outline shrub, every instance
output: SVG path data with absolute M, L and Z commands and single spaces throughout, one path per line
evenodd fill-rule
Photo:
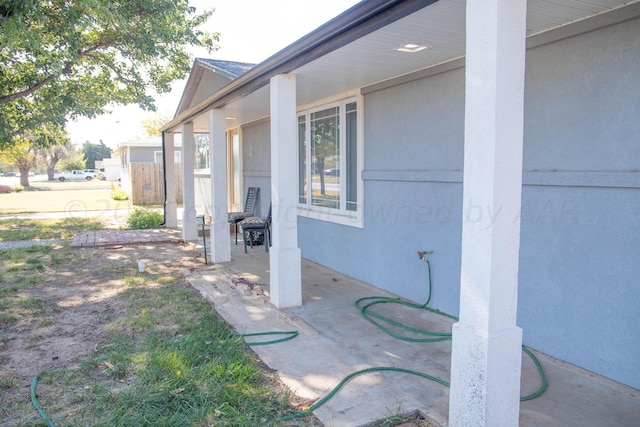
M 128 195 L 125 190 L 119 187 L 112 186 L 111 197 L 114 200 L 119 201 L 123 201 L 128 200 Z
M 24 191 L 24 186 L 20 185 L 17 185 L 13 187 L 13 190 L 16 192 L 20 192 Z
M 162 223 L 163 223 L 164 219 L 163 215 L 159 212 L 148 209 L 142 208 L 136 208 L 130 215 L 128 219 L 129 229 L 144 229 L 159 228 Z

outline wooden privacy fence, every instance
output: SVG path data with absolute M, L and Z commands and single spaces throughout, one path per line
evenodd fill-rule
M 143 205 L 164 204 L 164 188 L 163 165 L 160 163 L 136 163 L 134 162 L 129 164 L 129 168 L 131 185 L 131 200 L 134 205 Z M 176 198 L 177 203 L 182 203 L 183 199 L 182 190 L 182 167 L 181 163 L 174 163 Z

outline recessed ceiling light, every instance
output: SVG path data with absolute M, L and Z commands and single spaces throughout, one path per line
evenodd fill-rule
M 429 45 L 419 43 L 415 42 L 409 42 L 401 45 L 393 49 L 395 50 L 403 52 L 415 53 L 430 47 Z
M 238 118 L 234 116 L 228 116 L 224 118 L 227 120 L 235 120 Z

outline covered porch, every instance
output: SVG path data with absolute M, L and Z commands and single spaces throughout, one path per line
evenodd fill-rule
M 231 245 L 231 261 L 194 271 L 187 279 L 214 305 L 217 312 L 240 333 L 296 330 L 300 334 L 290 341 L 252 348 L 264 363 L 275 371 L 293 393 L 314 400 L 323 398 L 346 376 L 356 371 L 374 367 L 390 367 L 414 370 L 450 382 L 451 341 L 415 343 L 398 340 L 386 334 L 362 317 L 354 305 L 356 300 L 375 295 L 394 296 L 373 286 L 306 260 L 302 259 L 302 307 L 278 309 L 267 302 L 270 290 L 269 256 L 260 245 L 244 254 L 242 245 Z M 634 426 L 640 418 L 640 398 L 636 390 L 535 351 L 548 379 L 548 388 L 540 397 L 520 403 L 519 426 Z M 392 371 L 370 373 L 352 379 L 331 399 L 313 413 L 327 426 L 359 426 L 401 413 L 406 414 L 416 411 L 441 426 L 448 425 L 449 387 L 418 376 Z M 402 323 L 450 333 L 453 320 L 429 312 L 386 304 L 390 307 L 375 308 L 376 312 L 385 314 Z M 540 379 L 532 360 L 522 354 L 521 396 L 535 392 L 540 384 Z M 416 280 L 428 287 L 426 263 Z M 433 292 L 439 292 L 439 283 L 433 282 Z M 432 266 L 434 275 L 440 267 L 435 262 Z
M 211 260 L 218 265 L 234 266 L 234 252 L 242 248 L 231 243 L 226 214 L 235 206 L 232 179 L 237 171 L 241 192 L 259 180 L 265 206 L 272 203 L 274 244 L 265 268 L 252 282 L 269 284 L 268 295 L 255 310 L 236 301 L 228 306 L 245 318 L 254 313 L 292 314 L 321 337 L 336 324 L 355 333 L 326 355 L 339 354 L 337 359 L 297 356 L 313 370 L 296 380 L 296 389 L 311 377 L 335 379 L 326 369 L 353 359 L 353 368 L 383 361 L 366 359 L 371 349 L 382 348 L 389 360 L 416 360 L 422 369 L 432 363 L 425 350 L 398 356 L 399 344 L 356 343 L 370 323 L 350 327 L 341 317 L 361 293 L 330 285 L 348 281 L 335 275 L 326 284 L 305 278 L 310 268 L 301 255 L 414 300 L 420 293 L 404 254 L 430 248 L 450 261 L 444 269 L 451 278 L 436 307 L 461 317 L 453 326 L 453 352 L 443 351 L 438 378 L 451 378 L 451 396 L 446 390 L 450 425 L 515 425 L 528 415 L 529 402 L 517 402 L 530 385 L 520 380 L 522 331 L 515 323 L 520 313 L 527 331 L 543 331 L 527 341 L 544 350 L 632 385 L 637 384 L 637 365 L 631 362 L 637 339 L 617 339 L 583 361 L 593 329 L 583 332 L 583 326 L 591 323 L 594 298 L 578 309 L 567 283 L 583 290 L 574 267 L 562 281 L 552 277 L 543 282 L 549 294 L 563 293 L 570 297 L 561 308 L 556 301 L 535 305 L 535 298 L 523 299 L 518 307 L 518 292 L 529 292 L 546 302 L 544 292 L 533 276 L 543 264 L 525 256 L 553 240 L 564 249 L 546 263 L 573 259 L 589 241 L 587 217 L 568 217 L 558 229 L 525 221 L 521 230 L 523 192 L 528 203 L 591 201 L 581 189 L 573 190 L 573 177 L 581 178 L 584 163 L 592 169 L 582 186 L 599 189 L 604 171 L 609 193 L 626 210 L 628 201 L 637 199 L 637 167 L 623 161 L 634 151 L 632 120 L 617 125 L 623 136 L 618 155 L 606 164 L 593 148 L 609 145 L 587 137 L 581 145 L 572 117 L 582 98 L 596 100 L 603 95 L 588 92 L 588 77 L 566 97 L 560 91 L 572 77 L 585 69 L 581 60 L 567 64 L 572 72 L 543 73 L 563 58 L 597 58 L 613 52 L 612 64 L 624 57 L 619 73 L 626 76 L 634 57 L 640 1 L 560 2 L 496 0 L 372 0 L 360 3 L 178 115 L 163 128 L 165 151 L 173 150 L 174 134 L 183 134 L 184 183 L 193 182 L 193 138 L 198 132 L 209 135 L 210 172 Z M 339 154 L 341 173 L 354 173 L 353 186 L 341 185 L 339 203 L 331 209 L 312 200 L 311 117 L 315 112 L 342 111 L 353 110 L 351 155 Z M 427 209 L 446 199 L 451 201 L 448 229 L 435 222 L 421 224 L 422 238 L 406 233 L 404 224 L 379 214 L 398 195 L 411 195 Z M 584 425 L 609 411 L 611 401 L 600 409 L 574 402 L 566 407 L 539 409 L 540 425 L 553 425 L 556 412 L 559 425 Z M 183 236 L 193 241 L 195 230 L 194 189 L 185 183 Z M 621 242 L 606 254 L 616 261 L 631 251 L 630 234 L 617 229 Z M 173 179 L 167 167 L 167 226 L 176 224 Z M 623 328 L 631 299 L 622 296 L 608 308 Z M 619 111 L 605 104 L 583 115 L 582 127 Z M 540 125 L 525 136 L 525 67 L 530 69 L 529 122 Z M 626 113 L 634 111 L 624 96 L 612 87 L 606 99 Z M 404 386 L 426 406 L 432 385 L 420 384 Z M 417 40 L 422 55 L 396 56 L 401 43 Z M 610 87 L 605 67 L 596 62 L 587 69 L 599 75 L 599 87 Z M 296 366 L 290 358 L 298 349 L 270 357 L 285 369 Z M 605 49 L 594 50 L 590 36 L 607 29 Z M 555 116 L 562 118 L 554 134 L 565 136 L 557 141 L 543 131 Z M 387 405 L 365 396 L 359 400 L 367 413 Z M 544 148 L 571 147 L 580 155 L 550 155 Z M 230 161 L 230 141 L 237 131 L 240 155 Z M 358 406 L 331 407 L 329 420 Z M 555 51 L 567 39 L 594 55 L 576 55 L 573 43 Z M 622 291 L 636 292 L 624 268 Z M 559 395 L 581 388 L 570 380 Z M 535 316 L 539 308 L 554 308 L 548 317 Z M 560 103 L 567 109 L 554 114 L 547 107 Z M 571 328 L 559 329 L 567 323 L 563 312 L 571 312 Z M 402 286 L 394 286 L 395 276 L 403 274 Z M 534 238 L 548 232 L 549 240 L 540 242 Z M 610 203 L 599 207 L 610 216 Z M 565 419 L 590 413 L 584 420 Z M 629 40 L 625 45 L 617 42 L 622 34 Z M 229 293 L 221 292 L 222 301 L 229 301 Z M 446 407 L 437 422 L 445 422 Z M 408 201 L 396 199 L 395 207 Z M 611 360 L 608 348 L 616 349 Z

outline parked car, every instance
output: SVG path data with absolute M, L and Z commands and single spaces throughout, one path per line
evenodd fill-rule
M 54 178 L 62 182 L 66 180 L 85 180 L 89 181 L 94 177 L 91 175 L 86 173 L 82 170 L 71 170 L 73 171 L 54 174 Z
M 86 169 L 83 171 L 86 175 L 90 175 L 93 178 L 97 176 L 100 176 L 102 172 L 98 170 L 94 169 Z

